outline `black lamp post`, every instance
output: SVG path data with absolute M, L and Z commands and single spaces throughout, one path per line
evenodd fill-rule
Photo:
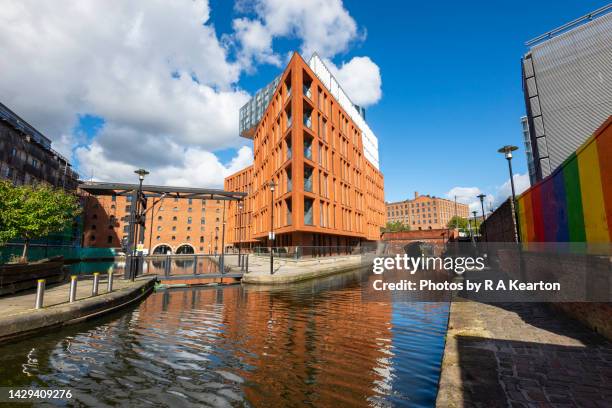
M 272 180 L 268 184 L 271 194 L 271 221 L 269 237 L 270 251 L 270 274 L 274 274 L 273 267 L 274 256 L 273 253 L 273 247 L 275 237 L 274 234 L 274 192 L 276 184 Z
M 481 193 L 476 197 L 480 199 L 482 212 L 482 222 L 484 226 L 485 220 L 484 201 L 485 195 Z M 487 240 L 487 236 L 486 227 L 485 225 L 484 232 L 484 236 L 486 242 Z
M 142 187 L 145 176 L 150 173 L 146 170 L 141 168 L 133 172 L 139 176 L 139 188 L 136 196 L 136 200 L 133 200 L 132 205 L 134 208 L 133 212 L 135 215 L 133 219 L 134 223 L 132 227 L 134 236 L 132 237 L 132 255 L 134 260 L 137 253 L 138 245 L 144 243 L 144 221 L 142 217 L 140 205 L 140 199 L 142 195 Z M 139 261 L 136 265 L 132 262 L 130 266 L 131 271 L 130 271 L 132 281 L 134 280 L 138 269 L 139 269 Z M 138 251 L 140 256 L 143 252 Z M 133 245 L 134 241 L 136 241 L 136 245 Z
M 475 211 L 472 211 L 474 223 L 474 235 L 476 235 L 478 231 L 477 228 L 477 222 L 476 217 L 477 211 L 473 210 Z
M 238 205 L 238 238 L 238 258 L 240 263 L 241 261 L 241 256 L 240 258 L 241 252 L 241 248 L 242 228 L 242 218 L 243 202 L 239 200 Z
M 511 162 L 513 156 L 512 152 L 518 149 L 518 147 L 511 145 L 506 145 L 498 150 L 499 153 L 503 153 L 508 163 L 509 174 L 510 178 L 512 195 L 511 204 L 511 208 L 513 215 L 515 242 L 519 242 L 519 236 L 518 215 L 516 209 L 516 203 L 515 188 L 513 178 L 513 174 Z
M 225 248 L 225 228 L 226 224 L 225 213 L 225 200 L 223 201 L 222 220 L 222 239 L 221 246 L 222 244 L 221 251 L 221 273 L 223 274 L 225 271 L 224 264 L 225 256 L 224 252 Z

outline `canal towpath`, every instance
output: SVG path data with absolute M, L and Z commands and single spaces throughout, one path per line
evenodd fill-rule
M 436 406 L 441 407 L 505 407 L 520 408 L 543 407 L 585 407 L 604 408 L 612 405 L 612 343 L 597 333 L 543 304 L 535 303 L 501 303 L 489 304 L 455 298 L 451 305 L 449 321 Z
M 0 298 L 0 342 L 22 337 L 44 329 L 48 329 L 80 321 L 112 311 L 125 306 L 145 297 L 153 288 L 156 279 L 152 277 L 140 277 L 133 281 L 122 279 L 115 277 L 112 292 L 107 292 L 107 279 L 100 280 L 98 295 L 92 297 L 92 280 L 84 280 L 77 282 L 76 300 L 72 303 L 68 302 L 70 282 L 50 286 L 45 290 L 43 308 L 35 309 L 36 291 L 30 291 Z

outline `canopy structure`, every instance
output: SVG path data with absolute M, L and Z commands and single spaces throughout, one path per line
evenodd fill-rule
M 132 184 L 97 182 L 86 182 L 79 185 L 79 190 L 98 196 L 111 195 L 132 196 L 132 203 L 130 210 L 128 235 L 125 243 L 126 257 L 125 276 L 133 280 L 138 273 L 142 273 L 143 257 L 143 248 L 147 207 L 147 202 L 149 198 L 153 199 L 152 208 L 156 203 L 165 198 L 217 200 L 236 201 L 242 201 L 248 194 L 243 192 L 230 192 L 219 189 L 212 189 Z M 223 238 L 225 233 L 225 220 L 223 226 Z M 159 200 L 153 200 L 158 196 Z
M 186 198 L 216 200 L 226 200 L 239 201 L 244 199 L 248 193 L 240 192 L 230 192 L 219 189 L 214 189 L 166 186 L 148 185 L 142 185 L 142 193 L 147 197 L 158 197 L 163 196 L 173 198 Z M 97 182 L 84 182 L 79 185 L 80 190 L 85 191 L 93 195 L 129 195 L 136 191 L 141 187 L 137 184 Z

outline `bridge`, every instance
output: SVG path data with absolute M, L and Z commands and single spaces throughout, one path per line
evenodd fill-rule
M 240 280 L 249 269 L 249 258 L 248 254 L 182 254 L 154 255 L 143 257 L 142 268 L 142 275 L 147 276 L 155 276 L 161 283 L 182 284 L 203 284 L 215 280 L 231 279 Z

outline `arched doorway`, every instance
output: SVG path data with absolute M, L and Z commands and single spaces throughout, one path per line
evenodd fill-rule
M 171 255 L 172 251 L 172 250 L 170 246 L 166 244 L 160 244 L 154 248 L 153 253 L 154 255 L 158 255 L 162 254 L 164 255 L 170 253 Z
M 193 254 L 196 252 L 195 251 L 194 247 L 189 244 L 181 244 L 176 250 L 176 254 Z

